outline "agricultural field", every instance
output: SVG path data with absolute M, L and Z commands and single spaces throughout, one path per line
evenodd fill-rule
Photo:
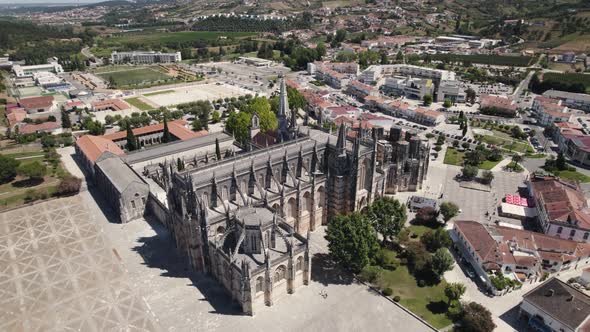
M 218 39 L 219 37 L 236 38 L 256 37 L 256 33 L 250 32 L 224 32 L 202 31 L 182 31 L 180 32 L 135 33 L 130 33 L 108 38 L 101 39 L 98 43 L 99 47 L 106 48 L 116 46 L 122 46 L 132 44 L 140 44 L 143 46 L 165 46 L 166 44 L 181 43 L 191 43 L 198 40 L 209 41 Z
M 574 73 L 544 73 L 543 76 L 543 82 L 549 82 L 549 81 L 553 82 L 562 83 L 570 85 L 577 84 L 583 84 L 586 90 L 586 93 L 590 93 L 590 74 Z
M 508 56 L 486 55 L 467 55 L 445 54 L 430 55 L 433 60 L 437 60 L 451 62 L 469 62 L 477 64 L 484 64 L 493 65 L 508 66 L 525 67 L 531 65 L 534 61 L 535 58 L 526 56 Z
M 119 70 L 104 71 L 96 74 L 101 78 L 107 82 L 113 81 L 115 88 L 142 88 L 167 83 L 174 83 L 176 80 L 158 70 L 147 67 L 125 67 L 126 68 Z

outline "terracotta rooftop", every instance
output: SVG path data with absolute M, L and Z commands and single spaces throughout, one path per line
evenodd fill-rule
M 61 124 L 58 122 L 47 121 L 40 124 L 26 124 L 23 126 L 19 128 L 19 133 L 24 134 L 31 134 L 33 133 L 50 131 L 60 128 L 61 128 Z
M 106 99 L 108 100 L 97 101 L 92 103 L 92 107 L 96 110 L 112 109 L 115 111 L 119 111 L 132 108 L 127 103 L 120 99 Z
M 498 243 L 492 237 L 485 227 L 480 223 L 473 221 L 459 220 L 454 222 L 457 228 L 463 235 L 465 239 L 471 246 L 479 257 L 482 262 L 497 262 L 502 256 L 498 247 Z
M 95 162 L 102 153 L 108 151 L 116 155 L 122 155 L 125 153 L 120 149 L 117 144 L 110 140 L 100 136 L 84 135 L 77 140 L 76 144 L 89 161 Z
M 590 229 L 590 212 L 587 205 L 585 195 L 577 185 L 566 183 L 558 179 L 546 179 L 539 181 L 532 181 L 531 186 L 533 190 L 533 194 L 536 201 L 543 205 L 551 221 L 557 221 L 565 223 L 576 222 L 580 228 Z
M 54 96 L 43 96 L 39 97 L 36 97 L 20 99 L 19 101 L 19 105 L 24 108 L 29 109 L 35 109 L 44 108 L 52 106 L 54 100 Z
M 194 132 L 188 129 L 184 126 L 188 123 L 183 120 L 177 120 L 168 122 L 168 127 L 170 134 L 171 134 L 180 140 L 186 140 L 192 138 L 203 136 L 208 134 L 208 131 L 204 130 L 198 132 Z M 158 123 L 160 124 L 151 125 L 139 128 L 132 129 L 135 136 L 139 136 L 146 135 L 164 130 L 164 123 Z M 114 141 L 121 140 L 126 138 L 126 131 L 120 131 L 111 134 L 103 135 L 104 138 Z

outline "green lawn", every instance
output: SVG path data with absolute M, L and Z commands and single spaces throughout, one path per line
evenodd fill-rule
M 465 153 L 464 152 L 460 152 L 458 151 L 454 148 L 448 147 L 444 159 L 444 164 L 446 164 L 458 166 L 462 166 Z
M 421 237 L 425 232 L 434 230 L 433 229 L 433 228 L 422 225 L 412 225 L 407 228 L 412 232 L 410 233 L 418 235 L 418 237 Z
M 134 98 L 125 99 L 126 102 L 142 111 L 145 111 L 155 109 L 152 106 L 144 102 L 138 97 L 134 97 Z
M 554 172 L 555 174 L 556 175 L 562 178 L 573 181 L 578 181 L 582 183 L 590 182 L 590 177 L 587 176 L 577 171 L 571 171 L 568 170 L 564 171 L 558 171 Z
M 401 297 L 400 303 L 417 315 L 424 319 L 437 328 L 443 328 L 453 323 L 446 315 L 446 304 L 448 300 L 444 293 L 446 281 L 441 281 L 438 285 L 419 287 L 415 278 L 409 272 L 407 266 L 401 265 L 393 271 L 385 270 L 377 282 L 380 289 L 390 288 L 394 291 L 392 297 L 397 296 Z
M 157 95 L 164 94 L 174 93 L 176 91 L 174 90 L 161 90 L 163 91 L 159 91 L 148 93 L 142 94 L 145 96 L 153 96 Z
M 496 133 L 496 131 L 494 136 L 490 135 L 484 135 L 480 140 L 488 144 L 495 145 L 506 151 L 512 151 L 522 153 L 530 152 L 534 152 L 534 151 L 527 141 L 515 140 L 516 139 L 501 137 L 507 134 L 500 135 L 500 132 Z
M 127 70 L 121 70 L 105 73 L 105 72 L 97 74 L 99 76 L 107 82 L 112 78 L 117 88 L 129 87 L 135 85 L 148 85 L 160 81 L 173 81 L 175 79 L 158 71 L 147 68 L 132 68 L 127 67 Z
M 478 164 L 478 168 L 485 170 L 490 170 L 498 164 L 501 160 L 499 161 L 495 161 L 485 160 L 484 162 L 479 165 Z

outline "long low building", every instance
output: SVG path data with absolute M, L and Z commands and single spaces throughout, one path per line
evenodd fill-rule
M 539 279 L 543 273 L 555 273 L 566 270 L 582 268 L 590 263 L 590 244 L 556 238 L 545 234 L 490 224 L 483 224 L 475 221 L 463 220 L 457 220 L 454 225 L 451 235 L 455 243 L 463 251 L 463 256 L 472 262 L 481 279 L 492 289 L 491 274 L 499 274 L 509 278 L 522 281 Z
M 150 51 L 143 51 L 121 52 L 114 51 L 111 55 L 111 63 L 114 64 L 127 63 L 140 64 L 169 63 L 179 62 L 183 59 L 180 52 L 170 53 L 166 53 Z
M 548 90 L 543 93 L 544 97 L 561 100 L 564 106 L 567 106 L 572 108 L 586 111 L 590 111 L 590 94 L 577 93 L 555 90 Z
M 43 72 L 52 72 L 56 74 L 63 73 L 64 71 L 62 66 L 56 60 L 47 64 L 35 65 L 23 66 L 19 65 L 15 65 L 11 68 L 16 77 L 32 77 L 34 73 Z

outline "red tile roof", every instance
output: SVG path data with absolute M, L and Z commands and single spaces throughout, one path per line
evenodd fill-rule
M 132 108 L 127 103 L 120 99 L 108 99 L 106 100 L 98 101 L 91 103 L 92 107 L 96 110 L 100 110 L 111 109 L 115 111 L 119 111 L 128 109 Z
M 49 107 L 53 105 L 54 97 L 52 96 L 42 96 L 40 97 L 36 97 L 20 99 L 19 101 L 19 105 L 27 109 L 36 109 Z
M 46 132 L 55 130 L 61 128 L 61 124 L 57 122 L 52 122 L 48 121 L 40 124 L 27 124 L 19 128 L 19 133 L 24 134 L 30 134 L 40 132 Z
M 108 151 L 116 155 L 123 155 L 124 153 L 117 144 L 110 140 L 100 136 L 84 135 L 77 140 L 76 144 L 89 161 L 94 162 L 98 159 L 98 157 L 107 151 Z
M 181 140 L 185 140 L 197 137 L 200 137 L 208 134 L 208 131 L 204 130 L 196 132 L 191 131 L 184 126 L 187 122 L 183 120 L 177 120 L 168 122 L 169 133 Z M 132 130 L 135 136 L 141 136 L 165 130 L 163 122 L 158 124 L 137 128 Z M 111 134 L 103 135 L 104 138 L 114 141 L 121 140 L 126 138 L 126 131 L 120 131 Z

